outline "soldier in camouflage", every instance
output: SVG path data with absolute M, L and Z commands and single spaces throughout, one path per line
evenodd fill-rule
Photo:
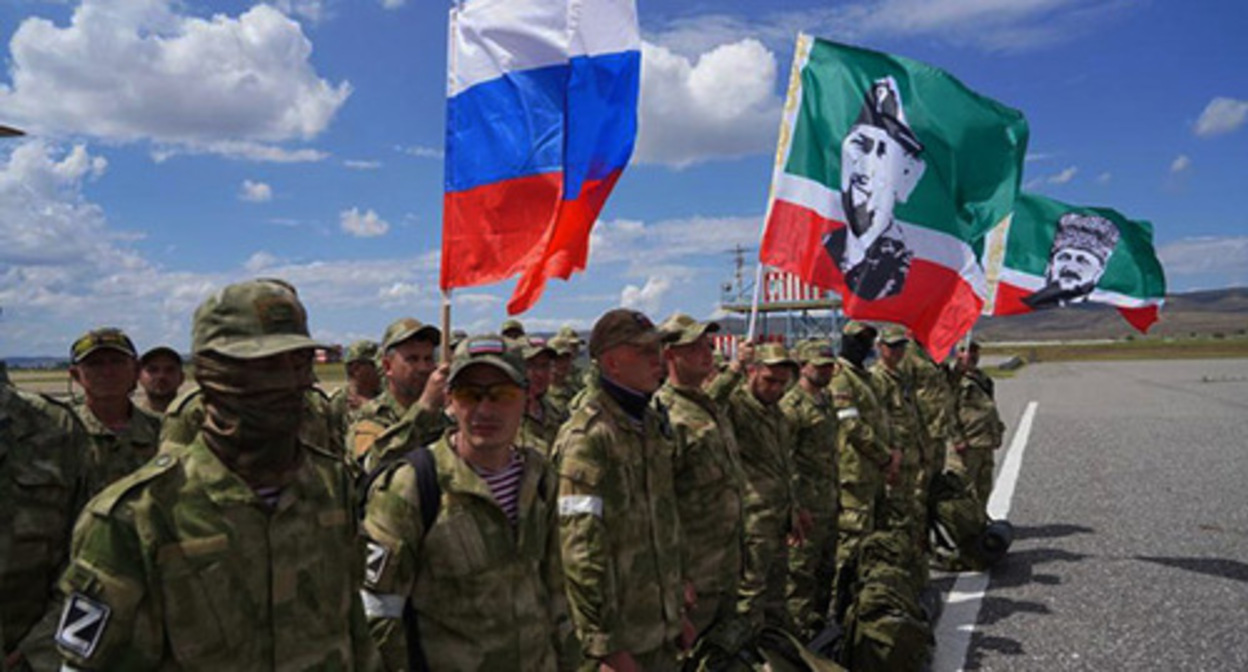
M 501 324 L 499 333 L 505 338 L 511 340 L 516 340 L 526 336 L 526 331 L 522 323 L 519 319 L 509 318 Z
M 561 430 L 553 450 L 559 473 L 559 509 L 563 559 L 571 613 L 588 663 L 586 669 L 663 671 L 677 669 L 678 647 L 691 645 L 694 633 L 684 610 L 695 601 L 682 561 L 682 538 L 672 472 L 672 430 L 665 417 L 655 411 L 650 399 L 662 383 L 661 335 L 644 313 L 616 308 L 601 316 L 592 330 L 589 349 L 602 374 L 585 401 Z
M 886 483 L 896 483 L 902 454 L 895 446 L 891 427 L 864 363 L 871 353 L 877 330 L 869 325 L 851 320 L 843 327 L 840 358 L 829 388 L 838 421 L 837 446 L 840 487 L 840 514 L 838 519 L 837 578 L 841 579 L 841 569 L 857 552 L 864 538 L 875 530 L 886 501 Z
M 914 382 L 902 365 L 909 341 L 905 328 L 897 326 L 886 326 L 881 331 L 877 341 L 879 358 L 871 369 L 872 380 L 880 403 L 893 431 L 893 444 L 901 450 L 901 459 L 896 486 L 888 487 L 888 503 L 885 527 L 905 530 L 917 548 L 926 539 L 927 519 L 925 476 L 928 472 L 926 463 L 932 451 L 923 449 L 928 440 L 919 411 Z
M 512 347 L 517 348 L 524 359 L 528 381 L 526 405 L 521 433 L 522 444 L 539 450 L 545 456 L 549 457 L 551 448 L 562 424 L 567 418 L 566 412 L 559 409 L 548 398 L 552 375 L 552 367 L 556 351 L 541 339 L 526 336 L 511 342 Z
M 61 604 L 55 584 L 67 561 L 70 535 L 75 520 L 88 495 L 86 470 L 90 447 L 86 433 L 70 407 L 48 397 L 19 391 L 10 383 L 0 361 L 0 596 L 0 670 L 17 672 L 55 670 L 61 660 L 52 643 Z
M 314 341 L 308 335 L 306 313 L 289 284 L 274 280 L 258 280 L 228 286 L 208 298 L 195 312 L 192 333 L 193 372 L 202 390 L 206 416 L 202 430 L 189 445 L 172 447 L 134 473 L 108 487 L 88 503 L 74 531 L 70 563 L 59 584 L 67 600 L 55 638 L 68 670 L 376 670 L 380 662 L 368 633 L 358 590 L 362 573 L 352 481 L 338 458 L 297 441 L 305 391 L 311 388 Z
M 335 391 L 329 398 L 330 424 L 344 442 L 349 427 L 355 420 L 360 409 L 380 393 L 381 382 L 377 366 L 377 358 L 380 346 L 374 341 L 364 339 L 353 342 L 347 349 L 343 360 L 346 376 L 346 384 Z
M 790 550 L 789 578 L 786 596 L 789 612 L 800 634 L 809 640 L 823 628 L 830 601 L 835 568 L 836 531 L 839 501 L 836 445 L 837 421 L 827 389 L 837 364 L 830 342 L 819 340 L 801 342 L 795 349 L 795 357 L 801 368 L 798 381 L 781 399 L 780 408 L 790 425 L 794 491 L 799 506 L 810 513 L 811 523 L 804 544 Z
M 695 629 L 701 633 L 714 623 L 732 617 L 736 612 L 737 592 L 742 565 L 744 476 L 734 430 L 725 409 L 702 390 L 701 384 L 713 366 L 712 348 L 709 334 L 719 331 L 718 323 L 697 321 L 688 315 L 676 313 L 660 324 L 660 332 L 673 335 L 664 352 L 668 378 L 657 395 L 657 402 L 668 414 L 676 438 L 672 462 L 677 504 L 684 536 L 684 563 L 697 595 L 697 601 L 689 615 Z
M 438 365 L 435 352 L 441 340 L 440 331 L 434 326 L 424 324 L 413 318 L 400 318 L 387 327 L 381 344 L 382 366 L 386 385 L 382 393 L 359 410 L 357 419 L 348 429 L 347 448 L 367 472 L 381 462 L 388 446 L 403 443 L 395 437 L 387 435 L 387 431 L 407 415 L 412 416 L 404 432 L 416 431 L 419 442 L 426 444 L 436 441 L 450 424 L 444 413 L 444 396 L 447 364 Z
M 545 398 L 561 413 L 568 414 L 571 400 L 583 386 L 582 373 L 573 367 L 579 346 L 577 342 L 561 334 L 547 342 L 555 353 L 552 365 L 551 382 Z
M 85 399 L 74 407 L 87 432 L 91 443 L 91 464 L 88 476 L 92 493 L 134 471 L 155 454 L 159 443 L 161 418 L 142 409 L 131 401 L 130 396 L 137 384 L 138 372 L 137 352 L 130 338 L 118 328 L 102 328 L 87 332 L 74 342 L 70 350 L 71 359 L 70 376 L 83 390 Z
M 986 506 L 992 489 L 994 462 L 994 452 L 1003 444 L 1005 428 L 995 403 L 993 380 L 978 367 L 980 345 L 973 341 L 967 346 L 960 348 L 952 378 L 956 391 L 956 418 L 959 434 L 966 439 L 963 448 L 957 448 L 948 455 L 949 467 L 964 474 L 974 488 L 980 501 Z
M 341 435 L 334 431 L 331 422 L 329 400 L 321 390 L 315 388 L 305 391 L 303 412 L 300 417 L 299 440 L 330 454 L 341 456 L 348 464 L 354 465 L 354 461 L 346 459 Z M 202 427 L 206 416 L 201 388 L 196 386 L 178 397 L 167 409 L 160 431 L 160 450 L 167 450 L 174 446 L 190 444 Z
M 527 381 L 520 352 L 497 336 L 476 336 L 459 344 L 449 378 L 449 405 L 459 424 L 431 447 L 442 499 L 436 517 L 426 530 L 420 476 L 413 462 L 399 460 L 387 465 L 374 482 L 367 501 L 364 528 L 369 541 L 364 596 L 365 609 L 388 670 L 405 670 L 415 651 L 435 670 L 573 670 L 579 662 L 579 650 L 568 614 L 560 552 L 556 474 L 541 453 L 520 439 Z M 418 633 L 418 641 L 408 641 L 408 633 Z
M 965 448 L 965 438 L 961 436 L 956 422 L 955 395 L 945 369 L 933 359 L 921 342 L 911 337 L 902 366 L 903 371 L 908 371 L 914 382 L 917 402 L 926 437 L 924 458 L 925 466 L 920 486 L 920 497 L 925 501 L 931 478 L 944 469 L 947 451 Z
M 138 383 L 143 393 L 140 400 L 135 400 L 140 406 L 156 415 L 162 415 L 177 396 L 180 388 L 184 382 L 184 363 L 180 354 L 175 350 L 167 346 L 157 346 L 146 351 L 139 359 L 140 369 Z
M 736 387 L 728 399 L 729 416 L 736 431 L 745 480 L 744 516 L 745 539 L 743 573 L 739 591 L 739 611 L 749 616 L 755 625 L 770 624 L 788 629 L 792 628 L 785 602 L 788 578 L 788 543 L 790 539 L 800 543 L 809 527 L 809 513 L 800 508 L 793 486 L 794 470 L 791 453 L 790 428 L 778 404 L 797 371 L 797 366 L 781 343 L 766 343 L 757 346 L 745 383 Z

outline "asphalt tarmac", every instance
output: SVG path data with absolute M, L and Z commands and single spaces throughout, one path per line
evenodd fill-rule
M 992 569 L 969 643 L 941 640 L 936 672 L 952 670 L 1198 670 L 1204 672 L 1248 670 L 1248 360 L 1101 362 L 1034 365 L 997 384 L 997 399 L 1008 428 L 1007 446 L 997 453 L 998 478 L 1014 431 L 1029 402 L 1038 402 L 1008 515 L 1018 534 L 1007 561 Z M 948 575 L 937 582 L 947 592 L 955 583 Z M 957 617 L 948 608 L 942 618 Z

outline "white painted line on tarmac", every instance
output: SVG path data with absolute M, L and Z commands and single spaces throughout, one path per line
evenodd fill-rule
M 989 574 L 982 572 L 966 572 L 960 574 L 948 595 L 934 634 L 937 644 L 931 670 L 935 672 L 959 672 L 963 670 L 983 597 L 989 582 Z M 1031 401 L 1026 408 L 1012 439 L 1004 462 L 997 476 L 987 508 L 991 518 L 1000 519 L 1007 518 L 1021 468 L 1022 459 L 1039 402 Z

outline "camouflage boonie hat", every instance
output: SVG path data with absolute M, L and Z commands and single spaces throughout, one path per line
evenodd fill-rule
M 296 350 L 323 346 L 309 337 L 306 312 L 293 287 L 284 281 L 273 279 L 257 279 L 227 286 L 206 299 L 195 311 L 192 328 L 192 354 L 214 352 L 237 359 L 257 359 Z
M 344 363 L 350 363 L 363 361 L 370 362 L 375 362 L 377 356 L 379 351 L 379 346 L 376 342 L 366 339 L 362 339 L 354 342 L 349 345 L 345 353 L 343 360 Z
M 380 348 L 382 353 L 386 353 L 393 347 L 412 338 L 420 337 L 431 342 L 436 346 L 440 344 L 441 338 L 441 331 L 432 325 L 425 324 L 411 317 L 405 317 L 392 322 L 385 331 Z
M 666 336 L 656 329 L 652 321 L 643 313 L 632 309 L 618 308 L 606 312 L 597 320 L 592 330 L 589 342 L 589 353 L 591 357 L 596 358 L 606 351 L 625 344 L 645 345 L 661 343 L 667 340 Z
M 77 364 L 96 351 L 103 349 L 112 349 L 126 354 L 133 358 L 138 359 L 137 351 L 132 341 L 121 329 L 108 327 L 90 330 L 74 341 L 70 348 L 71 364 Z
M 895 346 L 902 345 L 909 342 L 909 337 L 905 327 L 897 325 L 890 325 L 883 328 L 878 337 L 879 342 L 891 346 Z
M 524 327 L 521 321 L 515 318 L 511 318 L 504 321 L 500 327 L 500 333 L 505 336 L 507 336 L 509 331 L 518 331 L 521 336 L 526 334 Z
M 659 326 L 659 330 L 669 337 L 668 345 L 687 345 L 693 343 L 704 334 L 715 333 L 720 330 L 720 325 L 715 321 L 700 322 L 686 314 L 677 312 L 670 316 Z
M 830 342 L 825 340 L 811 339 L 800 342 L 794 350 L 795 357 L 800 363 L 820 366 L 834 364 L 836 360 L 834 351 Z
M 797 367 L 797 363 L 790 355 L 787 349 L 784 345 L 780 343 L 769 342 L 757 345 L 755 349 L 754 362 L 768 366 L 785 364 Z
M 847 322 L 842 329 L 843 335 L 849 337 L 858 337 L 862 335 L 868 335 L 873 339 L 878 332 L 875 327 L 867 323 L 854 320 Z
M 142 354 L 139 358 L 140 363 L 145 365 L 150 360 L 156 357 L 163 355 L 170 357 L 177 361 L 179 364 L 183 364 L 183 358 L 176 350 L 168 346 L 161 345 L 151 348 Z
M 455 350 L 447 384 L 453 387 L 456 379 L 461 372 L 474 365 L 488 365 L 501 371 L 519 386 L 524 387 L 528 385 L 525 362 L 520 348 L 498 335 L 489 334 L 470 337 L 461 342 Z

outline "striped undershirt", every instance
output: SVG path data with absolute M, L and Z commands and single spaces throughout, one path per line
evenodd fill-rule
M 512 451 L 510 460 L 507 466 L 497 471 L 491 471 L 474 464 L 469 464 L 472 468 L 488 485 L 494 498 L 513 526 L 516 524 L 518 516 L 518 496 L 524 469 L 524 462 L 517 451 Z

